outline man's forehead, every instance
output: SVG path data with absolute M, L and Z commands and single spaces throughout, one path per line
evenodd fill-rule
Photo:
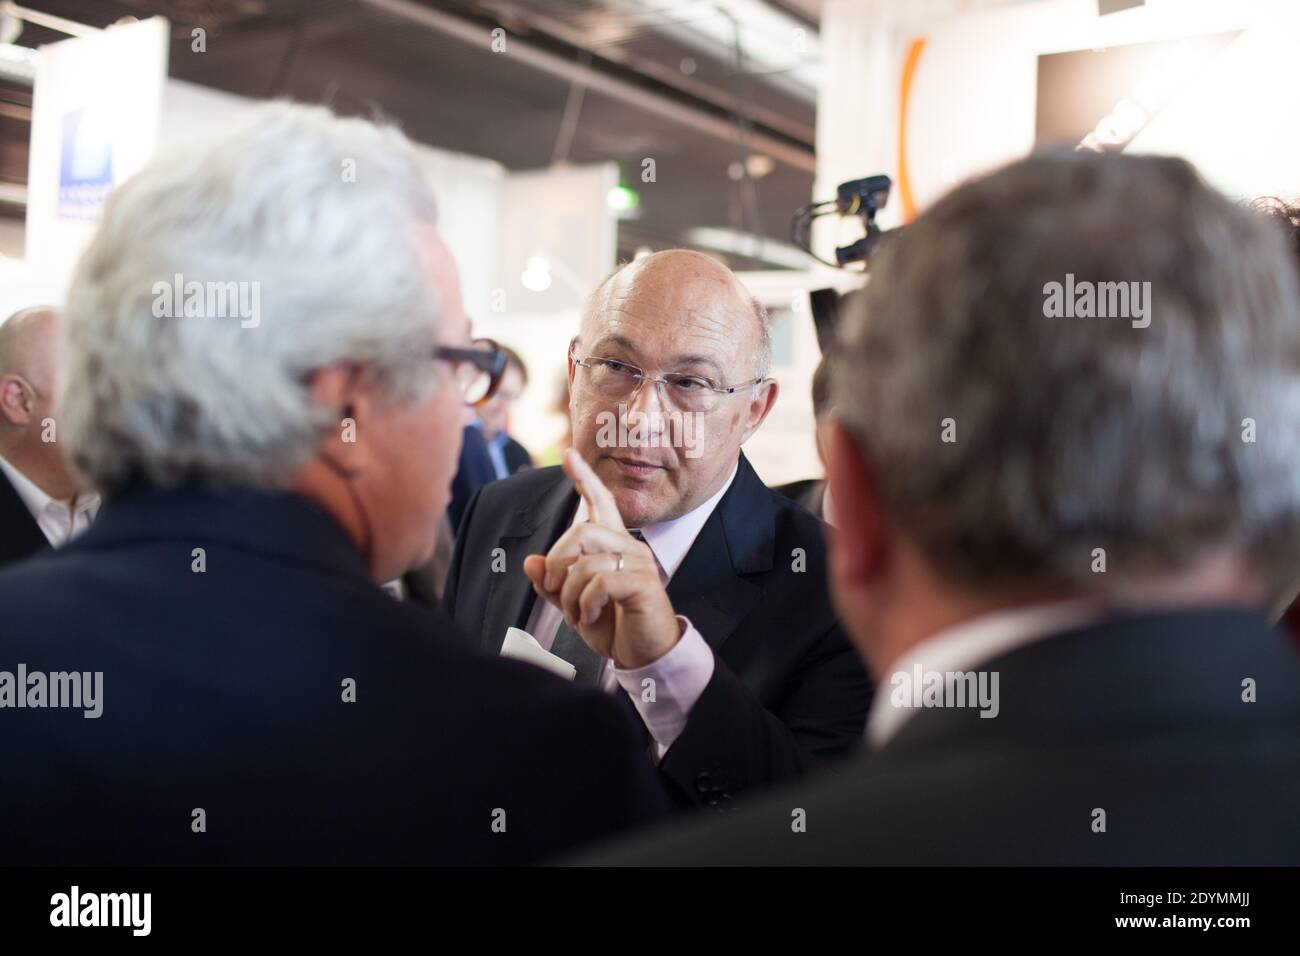
M 618 310 L 612 310 L 596 317 L 592 323 L 589 346 L 597 350 L 619 350 L 636 356 L 666 360 L 711 362 L 721 367 L 737 350 L 741 341 L 729 325 L 707 316 L 680 324 L 661 316 L 652 318 Z
M 675 252 L 661 254 L 630 263 L 611 276 L 605 286 L 605 300 L 611 302 L 620 300 L 693 303 L 696 308 L 729 308 L 745 298 L 743 286 L 729 269 L 702 255 Z
M 748 292 L 730 270 L 707 255 L 686 250 L 666 250 L 629 263 L 610 276 L 593 297 L 583 323 L 583 338 L 589 347 L 604 342 L 616 342 L 626 348 L 655 353 L 656 359 L 700 354 L 722 364 L 737 356 L 753 343 L 757 330 Z
M 589 330 L 598 336 L 606 328 L 645 328 L 659 330 L 672 330 L 674 334 L 695 335 L 708 339 L 719 338 L 732 340 L 752 319 L 747 301 L 725 286 L 716 287 L 711 293 L 698 289 L 688 289 L 681 285 L 649 285 L 639 283 L 624 287 L 614 286 L 594 303 L 590 315 Z

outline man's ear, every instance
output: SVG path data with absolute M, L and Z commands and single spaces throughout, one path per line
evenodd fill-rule
M 34 391 L 24 379 L 15 374 L 0 375 L 0 415 L 15 425 L 27 425 L 31 420 Z
M 835 523 L 834 533 L 831 538 L 832 561 L 835 575 L 841 588 L 860 590 L 876 586 L 889 571 L 892 557 L 889 526 L 886 520 L 873 465 L 867 460 L 855 439 L 841 421 L 832 414 L 826 430 L 827 473 Z
M 365 427 L 369 425 L 374 411 L 374 404 L 368 390 L 362 387 L 360 372 L 355 366 L 339 365 L 316 370 L 310 379 L 309 388 L 313 404 L 318 407 L 330 410 L 338 419 L 322 437 L 323 447 L 331 459 L 341 463 L 354 461 L 361 446 L 360 436 Z
M 746 424 L 746 429 L 741 443 L 748 441 L 761 425 L 772 409 L 779 394 L 779 386 L 776 380 L 769 378 L 759 385 L 757 389 L 757 396 L 750 401 L 748 409 L 748 418 Z
M 573 358 L 575 348 L 579 340 L 579 336 L 574 336 L 570 341 L 566 354 L 568 390 L 571 397 L 573 390 L 573 385 L 577 366 Z

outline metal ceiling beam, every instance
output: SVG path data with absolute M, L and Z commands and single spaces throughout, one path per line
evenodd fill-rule
M 0 12 L 51 30 L 73 36 L 88 36 L 103 32 L 100 28 L 23 7 L 10 0 L 4 0 L 0 5 Z
M 545 50 L 514 35 L 508 35 L 505 55 L 557 77 L 581 84 L 636 107 L 697 130 L 725 142 L 739 144 L 743 135 L 732 121 L 596 69 Z M 492 48 L 491 31 L 476 23 L 406 0 L 355 0 L 361 5 L 406 20 L 487 50 Z M 815 158 L 811 147 L 802 147 L 757 128 L 750 128 L 743 137 L 748 148 L 765 153 L 774 159 L 808 172 L 815 172 Z
M 683 75 L 678 68 L 665 66 L 649 58 L 632 53 L 614 44 L 597 49 L 587 43 L 581 31 L 543 13 L 535 13 L 530 10 L 526 16 L 530 25 L 580 50 L 586 50 L 631 71 L 646 75 L 669 87 L 675 88 L 685 95 L 728 111 L 737 112 L 741 106 L 734 92 L 720 93 L 715 87 Z M 811 143 L 815 140 L 815 128 L 755 103 L 750 103 L 744 113 L 753 121 L 795 140 Z
M 784 12 L 815 27 L 820 25 L 821 13 L 821 0 L 765 0 L 766 4 Z

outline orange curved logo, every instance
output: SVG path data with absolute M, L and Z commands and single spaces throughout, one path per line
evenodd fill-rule
M 902 207 L 904 222 L 911 222 L 916 216 L 916 208 L 909 177 L 907 162 L 907 136 L 909 101 L 916 68 L 926 43 L 926 37 L 914 38 L 909 45 L 905 58 L 900 88 L 900 95 L 897 168 L 898 174 L 898 191 Z

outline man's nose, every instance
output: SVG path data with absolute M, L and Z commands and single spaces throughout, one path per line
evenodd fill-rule
M 635 410 L 648 414 L 655 411 L 664 412 L 668 410 L 668 404 L 660 390 L 668 387 L 647 377 L 642 379 L 634 392 L 628 405 L 628 411 Z
M 626 409 L 625 425 L 631 430 L 634 423 L 638 428 L 630 434 L 641 436 L 643 440 L 634 442 L 637 446 L 659 447 L 661 435 L 667 427 L 669 407 L 660 393 L 660 388 L 667 388 L 647 378 L 642 380 Z

